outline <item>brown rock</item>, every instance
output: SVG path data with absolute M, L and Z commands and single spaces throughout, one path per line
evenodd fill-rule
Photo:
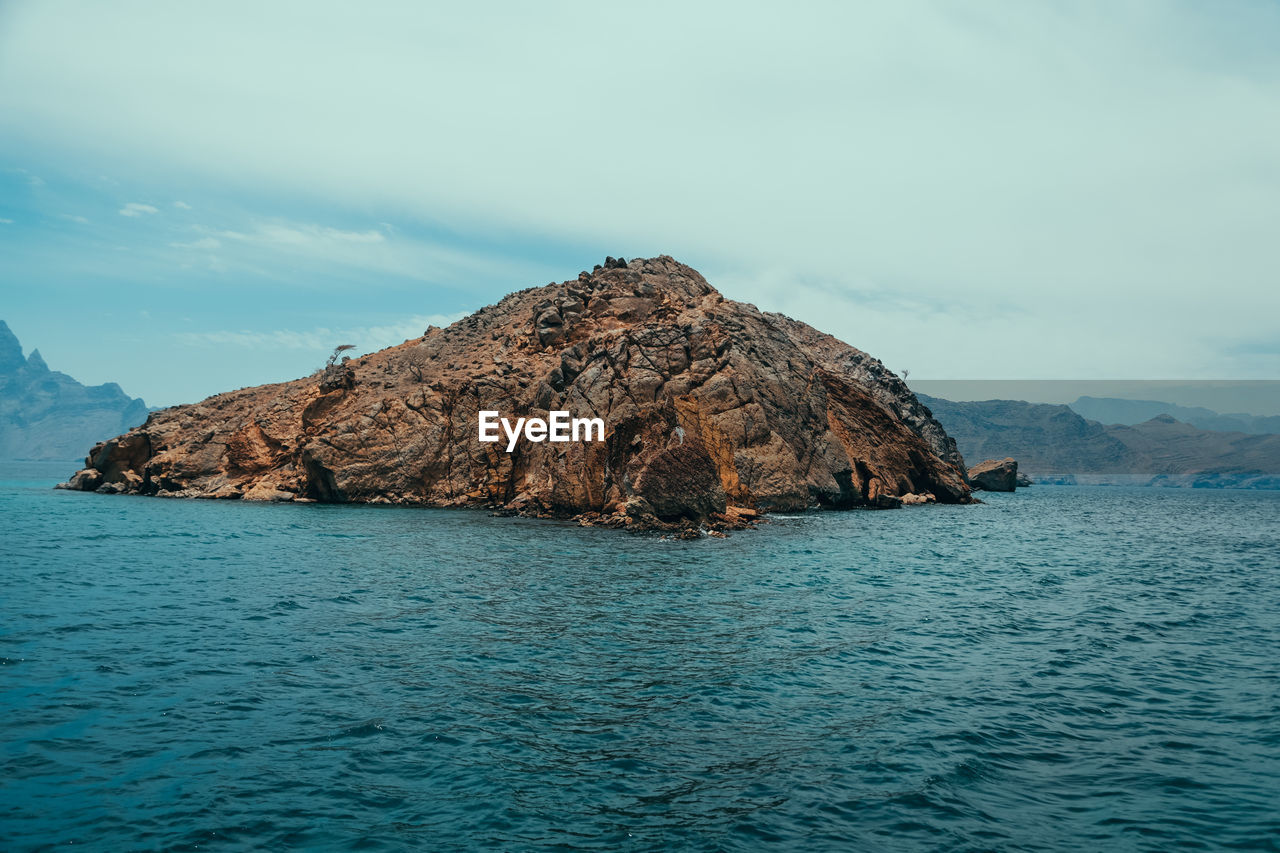
M 120 491 L 278 500 L 484 507 L 531 516 L 581 516 L 586 524 L 642 529 L 660 527 L 695 536 L 714 518 L 714 530 L 752 526 L 758 512 L 772 509 L 897 507 L 907 494 L 933 494 L 939 502 L 960 503 L 971 500 L 955 445 L 900 381 L 869 356 L 794 320 L 724 299 L 694 270 L 665 256 L 646 260 L 614 260 L 574 280 L 521 291 L 448 327 L 302 380 L 235 391 L 152 414 L 145 425 L 95 447 L 86 466 Z M 519 440 L 514 450 L 477 440 L 480 410 L 497 410 L 503 418 L 544 417 L 552 409 L 605 420 L 604 441 L 556 443 Z M 94 482 L 87 469 L 66 485 Z
M 346 363 L 328 365 L 321 374 L 320 389 L 322 393 L 340 390 L 348 390 L 355 387 L 355 377 L 354 370 Z
M 242 494 L 242 499 L 248 501 L 291 501 L 295 498 L 294 494 L 277 488 L 270 481 L 259 481 Z M 210 494 L 214 497 L 231 497 L 230 493 L 226 492 L 226 487 L 216 492 Z
M 1017 463 L 1013 458 L 1006 458 L 1002 460 L 987 460 L 975 466 L 969 470 L 970 483 L 973 488 L 988 491 L 1011 492 L 1016 490 L 1018 476 Z
M 56 488 L 84 491 L 95 491 L 102 483 L 102 474 L 94 468 L 87 468 L 77 472 L 65 483 L 59 484 Z

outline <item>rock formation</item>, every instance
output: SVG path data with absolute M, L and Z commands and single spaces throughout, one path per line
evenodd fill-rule
M 37 349 L 24 359 L 22 346 L 5 323 L 0 320 L 0 460 L 70 460 L 82 454 L 86 446 L 142 423 L 149 412 L 142 399 L 130 398 L 114 382 L 88 388 L 67 375 L 50 369 Z
M 869 356 L 793 320 L 725 299 L 694 270 L 664 256 L 629 262 L 615 258 L 571 281 L 520 291 L 446 328 L 297 381 L 236 391 L 152 414 L 143 426 L 92 448 L 85 467 L 64 487 L 170 496 L 492 507 L 506 512 L 579 518 L 582 522 L 637 527 L 735 527 L 764 510 L 898 506 L 909 493 L 953 504 L 970 500 L 962 462 L 952 441 L 900 381 Z M 521 441 L 510 454 L 503 444 L 477 441 L 479 411 L 544 418 L 554 409 L 605 420 L 605 440 L 563 443 Z
M 969 469 L 968 474 L 971 486 L 975 489 L 996 492 L 1015 492 L 1018 482 L 1018 463 L 1012 458 L 1005 458 L 1001 460 L 987 460 Z

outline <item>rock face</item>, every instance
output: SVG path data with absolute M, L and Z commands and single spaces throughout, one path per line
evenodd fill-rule
M 1002 460 L 987 460 L 969 469 L 968 473 L 971 486 L 975 489 L 980 489 L 985 491 L 1014 492 L 1017 486 L 1018 474 L 1018 463 L 1012 458 L 1006 458 Z
M 37 350 L 24 359 L 21 344 L 4 322 L 0 320 L 0 460 L 71 460 L 83 453 L 86 446 L 142 423 L 149 412 L 142 399 L 130 398 L 114 382 L 88 388 L 67 375 L 50 369 Z
M 571 281 L 520 291 L 448 327 L 302 380 L 232 392 L 153 414 L 143 426 L 93 448 L 82 471 L 65 487 L 173 496 L 494 507 L 503 511 L 580 518 L 583 522 L 640 527 L 719 525 L 754 517 L 754 510 L 899 506 L 903 495 L 930 495 L 939 502 L 968 502 L 969 492 L 955 445 L 907 389 L 867 355 L 790 319 L 725 299 L 694 270 L 664 256 L 630 263 L 617 258 Z M 483 409 L 508 417 L 545 417 L 554 409 L 605 421 L 605 440 L 562 443 L 520 441 L 509 454 L 505 442 L 480 443 L 477 422 Z

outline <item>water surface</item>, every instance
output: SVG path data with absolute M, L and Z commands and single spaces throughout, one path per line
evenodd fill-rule
M 985 497 L 987 505 L 790 516 L 724 540 L 684 542 L 462 511 L 199 502 L 55 492 L 46 487 L 67 472 L 7 467 L 0 494 L 0 847 L 118 849 L 336 849 L 1051 850 L 1280 849 L 1280 493 L 1047 487 Z

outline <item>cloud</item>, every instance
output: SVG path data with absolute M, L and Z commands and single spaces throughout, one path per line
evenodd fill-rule
M 65 214 L 59 214 L 60 218 L 79 224 L 84 225 L 90 224 L 90 220 L 81 215 L 69 214 L 63 213 Z
M 6 218 L 0 219 L 0 224 L 6 224 L 4 225 L 14 224 L 14 220 Z
M 229 239 L 281 246 L 300 247 L 316 247 L 326 244 L 368 244 L 385 242 L 385 236 L 376 230 L 360 231 L 348 231 L 316 225 L 271 222 L 258 225 L 252 232 L 225 231 L 220 234 Z
M 804 320 L 849 329 L 853 344 L 884 338 L 894 364 L 911 359 L 919 376 L 953 368 L 960 353 L 985 371 L 1132 371 L 1136 338 L 1149 347 L 1140 362 L 1174 371 L 1215 368 L 1211 340 L 1275 336 L 1280 296 L 1272 281 L 1280 253 L 1269 224 L 1280 219 L 1279 6 L 1258 2 L 1219 7 L 1189 3 L 1057 4 L 902 2 L 889 4 L 797 4 L 781 14 L 723 4 L 655 4 L 642 15 L 606 4 L 562 2 L 504 9 L 501 28 L 478 6 L 439 10 L 392 2 L 366 15 L 314 15 L 304 33 L 287 6 L 156 4 L 127 15 L 105 7 L 15 3 L 0 30 L 0 115 L 37 144 L 72 149 L 87 169 L 131 162 L 138 175 L 180 174 L 188 184 L 250 188 L 262 197 L 306 199 L 380 219 L 440 224 L 475 241 L 554 246 L 558 256 L 671 253 L 726 281 L 746 281 L 765 269 L 779 274 L 751 294 L 766 309 L 794 304 Z M 389 231 L 345 230 L 278 222 L 206 235 L 243 249 L 391 274 L 465 282 L 474 266 L 444 257 L 450 246 L 414 247 Z M 1018 356 L 974 350 L 973 340 L 1002 340 L 1013 317 L 1024 323 Z M 950 310 L 965 321 L 922 320 L 876 299 Z M 839 294 L 829 310 L 817 291 Z
M 145 215 L 157 214 L 159 209 L 151 205 L 133 202 L 126 203 L 118 212 L 121 215 L 127 217 L 139 217 Z
M 182 248 L 213 247 L 204 240 L 219 240 L 227 268 L 248 267 L 261 271 L 286 266 L 295 274 L 299 268 L 313 268 L 331 272 L 337 269 L 384 278 L 390 276 L 455 286 L 464 285 L 479 277 L 502 277 L 519 283 L 531 273 L 529 268 L 500 255 L 473 249 L 454 247 L 437 240 L 411 236 L 392 228 L 370 229 L 343 229 L 321 224 L 275 218 L 267 220 L 254 220 L 235 228 L 193 227 L 201 238 L 193 242 L 175 242 L 170 245 Z
M 177 248 L 201 250 L 214 250 L 219 249 L 222 245 L 221 241 L 215 238 L 209 237 L 206 237 L 187 242 L 172 242 L 168 244 L 172 247 Z
M 191 205 L 183 201 L 174 201 L 173 206 L 178 209 L 188 211 L 193 209 Z
M 321 327 L 303 331 L 288 329 L 265 331 L 231 331 L 227 330 L 195 333 L 175 333 L 174 338 L 187 346 L 231 346 L 265 351 L 278 350 L 313 350 L 319 353 L 327 352 L 339 344 L 349 343 L 355 346 L 357 352 L 366 353 L 385 348 L 421 336 L 429 325 L 446 326 L 465 316 L 467 312 L 461 312 L 451 315 L 430 314 L 413 316 L 392 324 L 336 329 Z

